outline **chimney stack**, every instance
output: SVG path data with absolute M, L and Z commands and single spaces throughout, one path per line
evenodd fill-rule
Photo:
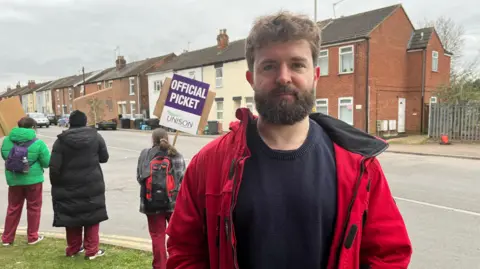
M 21 87 L 21 85 L 19 81 L 16 86 L 16 89 L 20 89 Z
M 28 83 L 28 88 L 30 89 L 34 89 L 36 85 L 34 80 L 29 80 Z
M 116 69 L 119 70 L 125 67 L 126 65 L 126 59 L 125 61 L 124 56 L 118 56 L 116 62 Z
M 217 36 L 217 47 L 221 50 L 225 49 L 229 44 L 229 37 L 226 32 L 228 30 L 224 29 L 220 29 L 220 31 L 218 35 Z
M 12 90 L 10 86 L 8 86 L 7 89 L 7 93 L 11 91 Z

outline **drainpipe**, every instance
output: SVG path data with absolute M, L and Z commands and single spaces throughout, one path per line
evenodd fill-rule
M 368 134 L 369 132 L 369 119 L 370 101 L 369 80 L 369 71 L 370 51 L 370 39 L 368 36 L 366 39 L 366 69 L 365 96 L 366 96 L 365 103 L 365 130 Z
M 138 73 L 137 78 L 137 83 L 138 97 L 137 110 L 137 114 L 144 114 L 142 113 L 141 113 L 140 96 L 141 92 L 140 81 L 140 76 Z M 134 117 L 134 115 L 131 116 Z
M 424 131 L 424 103 L 425 89 L 426 63 L 426 57 L 427 53 L 425 48 L 422 52 L 422 75 L 421 94 L 421 115 L 420 113 L 421 119 L 421 124 L 420 129 L 422 135 Z

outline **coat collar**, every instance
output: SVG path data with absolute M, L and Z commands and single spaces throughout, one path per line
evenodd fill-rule
M 373 136 L 358 129 L 342 121 L 327 115 L 320 113 L 310 114 L 310 118 L 319 124 L 325 131 L 333 142 L 342 148 L 350 152 L 355 153 L 367 158 L 376 156 L 385 151 L 388 147 L 388 143 L 380 138 Z M 233 142 L 237 145 L 245 145 L 247 127 L 249 122 L 257 118 L 257 116 L 254 116 L 248 108 L 239 108 L 236 112 L 236 116 L 239 121 L 230 123 L 230 130 L 235 134 L 235 138 Z

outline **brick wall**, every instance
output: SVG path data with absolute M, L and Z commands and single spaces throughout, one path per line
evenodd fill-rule
M 426 50 L 427 54 L 426 67 L 426 88 L 428 92 L 435 91 L 439 85 L 448 85 L 450 82 L 450 76 L 451 60 L 450 56 L 446 56 L 438 35 L 434 32 Z M 432 71 L 432 52 L 437 50 L 439 57 L 438 72 Z
M 362 129 L 364 129 L 365 115 L 363 112 L 365 107 L 366 59 L 366 41 L 359 41 L 361 42 L 347 43 L 335 46 L 321 48 L 328 50 L 328 54 L 329 70 L 328 75 L 321 76 L 317 84 L 317 91 L 316 93 L 317 99 L 328 99 L 328 114 L 333 117 L 339 118 L 339 98 L 348 97 L 353 97 L 353 104 L 352 108 L 354 112 L 353 118 L 355 127 Z M 354 46 L 354 72 L 351 74 L 340 74 L 339 69 L 339 48 L 350 45 Z M 362 105 L 362 109 L 358 110 L 354 108 L 356 104 Z
M 370 76 L 371 82 L 370 86 L 371 92 L 370 123 L 370 133 L 377 133 L 376 120 L 396 120 L 398 125 L 398 118 L 399 98 L 406 98 L 406 109 L 405 128 L 407 132 L 417 130 L 420 114 L 417 110 L 420 105 L 421 87 L 421 65 L 422 67 L 421 55 L 407 53 L 408 44 L 414 28 L 410 22 L 403 8 L 399 8 L 371 33 Z

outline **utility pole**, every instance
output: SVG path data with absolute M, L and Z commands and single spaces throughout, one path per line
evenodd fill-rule
M 83 95 L 85 95 L 85 85 L 86 87 L 85 80 L 85 71 L 84 73 L 85 70 L 83 66 L 82 68 L 83 82 L 83 86 L 82 84 L 83 90 Z
M 314 102 L 314 104 L 312 108 L 312 113 L 315 113 L 316 111 L 316 88 L 315 86 L 312 90 L 312 95 Z M 314 0 L 314 22 L 317 26 L 317 0 Z M 315 64 L 315 68 L 317 65 L 318 59 L 314 59 Z

